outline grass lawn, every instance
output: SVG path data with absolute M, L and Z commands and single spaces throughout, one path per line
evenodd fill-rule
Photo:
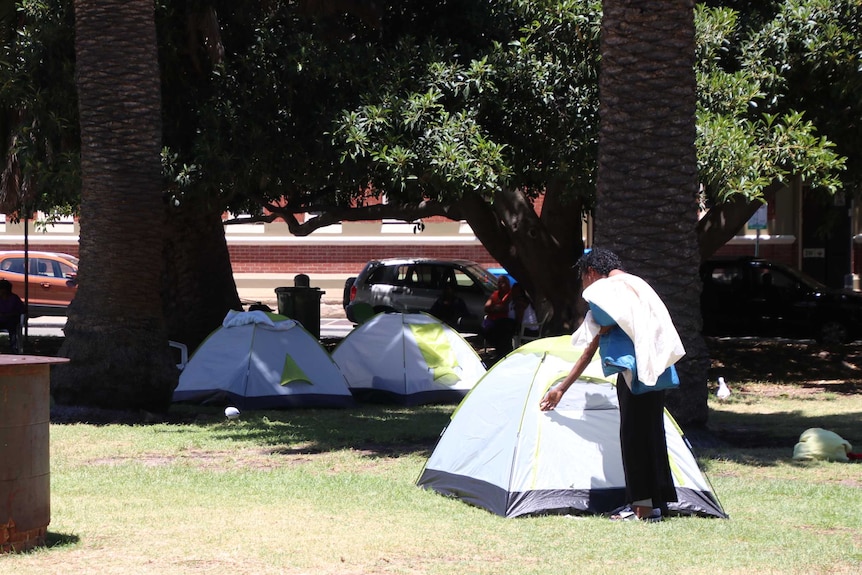
M 440 574 L 707 573 L 711 575 L 760 573 L 851 574 L 862 572 L 862 463 L 792 462 L 792 448 L 800 433 L 811 426 L 835 430 L 862 452 L 862 392 L 793 382 L 731 380 L 734 394 L 723 403 L 711 397 L 710 440 L 695 449 L 730 519 L 674 518 L 658 524 L 615 523 L 600 517 L 574 518 L 558 516 L 506 519 L 415 487 L 415 481 L 454 407 L 391 408 L 368 406 L 347 410 L 245 412 L 239 420 L 227 421 L 219 409 L 176 408 L 165 421 L 150 423 L 109 423 L 81 418 L 51 423 L 52 507 L 48 546 L 28 553 L 0 555 L 1 575 L 94 574 Z

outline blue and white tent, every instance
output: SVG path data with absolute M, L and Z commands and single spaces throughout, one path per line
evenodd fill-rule
M 318 340 L 295 321 L 279 315 L 260 311 L 245 312 L 229 311 L 221 327 L 210 334 L 192 356 L 180 375 L 179 384 L 173 394 L 173 401 L 237 406 L 241 409 L 268 409 L 302 407 L 344 407 L 353 405 L 354 401 L 343 375 Z
M 614 385 L 603 373 L 598 359 L 593 361 L 579 380 L 571 386 L 555 410 L 543 413 L 538 405 L 547 390 L 564 378 L 584 350 L 573 347 L 569 336 L 536 340 L 520 347 L 490 369 L 457 408 L 418 480 L 418 485 L 506 517 L 549 514 L 605 514 L 625 505 L 625 484 L 619 438 L 619 409 Z M 706 478 L 701 471 L 679 427 L 666 412 L 665 421 L 669 458 L 679 501 L 668 506 L 671 513 L 726 517 Z

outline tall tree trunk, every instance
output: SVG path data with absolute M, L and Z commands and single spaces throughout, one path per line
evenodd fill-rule
M 165 314 L 170 339 L 186 344 L 191 352 L 221 323 L 229 309 L 241 310 L 241 305 L 236 288 L 220 213 L 210 213 L 198 206 L 190 208 L 172 211 L 169 218 L 165 257 L 167 265 L 164 290 Z
M 680 423 L 706 423 L 708 353 L 701 334 L 699 256 L 696 232 L 696 199 L 697 185 L 695 139 L 696 80 L 694 71 L 695 49 L 693 0 L 609 0 L 603 4 L 600 86 L 600 127 L 596 222 L 596 244 L 617 251 L 628 269 L 649 281 L 666 303 L 686 348 L 686 355 L 677 366 L 681 380 L 680 390 L 668 395 L 669 408 Z
M 163 264 L 164 206 L 162 202 L 160 88 L 153 0 L 75 0 L 76 55 L 81 135 L 81 167 L 82 171 L 79 291 L 68 312 L 65 341 L 59 353 L 72 361 L 53 369 L 52 387 L 55 399 L 59 402 L 122 409 L 162 410 L 168 407 L 178 374 L 168 348 L 160 292 Z

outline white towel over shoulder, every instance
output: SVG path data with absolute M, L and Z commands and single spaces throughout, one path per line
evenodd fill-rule
M 676 362 L 686 353 L 666 307 L 658 295 L 647 282 L 637 276 L 626 273 L 620 273 L 596 281 L 583 291 L 584 300 L 596 305 L 606 312 L 629 337 L 633 341 L 639 381 L 649 386 L 655 385 L 659 375 Z M 596 331 L 597 326 L 588 312 L 588 316 L 573 337 L 591 337 Z

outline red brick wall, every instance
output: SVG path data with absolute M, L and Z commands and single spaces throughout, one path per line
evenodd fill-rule
M 366 262 L 373 259 L 400 257 L 425 257 L 445 259 L 465 259 L 475 261 L 487 267 L 498 267 L 497 263 L 481 245 L 358 244 L 354 245 L 309 245 L 295 246 L 273 245 L 228 245 L 234 273 L 339 273 L 354 274 L 360 271 Z
M 287 245 L 235 244 L 229 245 L 233 270 L 238 273 L 358 273 L 366 262 L 372 259 L 395 257 L 428 257 L 444 259 L 466 259 L 475 261 L 486 267 L 500 266 L 481 245 L 454 245 L 380 244 L 360 243 L 359 239 L 355 245 Z M 759 248 L 760 257 L 796 267 L 797 244 L 771 244 L 763 241 Z M 754 242 L 727 244 L 717 251 L 716 256 L 754 256 Z M 78 256 L 78 245 L 66 243 L 46 244 L 40 243 L 29 246 L 32 251 L 54 251 Z M 854 272 L 862 274 L 862 244 L 858 243 L 854 245 Z M 23 250 L 23 243 L 1 243 L 0 250 Z
M 30 243 L 29 251 L 57 252 L 72 255 L 78 257 L 78 247 L 77 243 L 60 243 L 50 244 L 42 243 L 34 244 Z M 9 242 L 11 243 L 0 243 L 0 251 L 24 251 L 24 243 Z
M 354 245 L 306 245 L 228 244 L 233 270 L 237 273 L 336 273 L 357 274 L 368 260 L 395 257 L 425 257 L 445 259 L 465 259 L 475 261 L 487 267 L 495 267 L 499 265 L 481 245 L 399 244 L 371 244 L 358 242 Z M 30 245 L 30 251 L 46 251 L 67 253 L 78 256 L 78 244 L 52 244 L 40 243 Z M 0 243 L 0 250 L 24 250 L 23 243 Z

